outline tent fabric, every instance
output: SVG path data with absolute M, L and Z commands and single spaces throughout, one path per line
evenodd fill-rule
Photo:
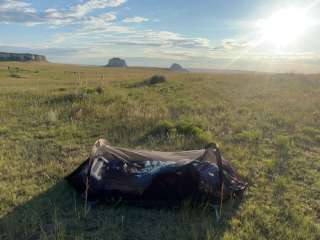
M 72 173 L 66 177 L 70 184 L 81 194 L 86 193 L 88 200 L 94 200 L 110 198 L 120 198 L 130 200 L 152 200 L 179 201 L 187 198 L 198 199 L 208 199 L 214 201 L 221 199 L 226 199 L 236 194 L 242 193 L 245 189 L 247 185 L 236 173 L 228 161 L 224 160 L 221 156 L 218 148 L 212 146 L 205 149 L 175 152 L 163 152 L 157 151 L 135 150 L 111 146 L 106 140 L 100 139 L 94 145 L 89 158 Z

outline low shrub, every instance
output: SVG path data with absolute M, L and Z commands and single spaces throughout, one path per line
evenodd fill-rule
M 190 143 L 191 145 L 195 144 L 200 146 L 204 146 L 212 141 L 211 136 L 200 127 L 193 123 L 188 121 L 180 121 L 176 123 L 167 120 L 163 120 L 157 125 L 142 138 L 142 142 L 147 142 L 151 139 L 156 139 L 161 142 L 161 141 L 165 142 L 172 141 L 181 141 L 182 138 L 187 145 Z
M 99 86 L 95 88 L 86 88 L 82 89 L 82 92 L 85 94 L 103 94 L 104 90 L 101 86 Z
M 128 86 L 130 87 L 137 87 L 152 86 L 162 83 L 166 82 L 167 80 L 164 76 L 160 75 L 153 75 L 152 77 L 145 80 L 141 82 L 135 83 L 131 85 Z
M 20 69 L 18 67 L 12 68 L 13 67 L 8 67 L 9 75 L 10 77 L 15 78 L 21 78 L 20 74 L 19 76 Z
M 164 76 L 160 75 L 155 75 L 151 77 L 151 78 L 144 81 L 146 84 L 153 85 L 166 82 L 166 78 Z
M 95 91 L 99 94 L 103 94 L 104 92 L 104 91 L 103 87 L 99 86 L 95 88 Z

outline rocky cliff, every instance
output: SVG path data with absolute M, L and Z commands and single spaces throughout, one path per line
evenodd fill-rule
M 22 62 L 31 61 L 47 61 L 46 57 L 41 55 L 32 54 L 26 53 L 12 53 L 0 52 L 0 61 L 18 61 Z

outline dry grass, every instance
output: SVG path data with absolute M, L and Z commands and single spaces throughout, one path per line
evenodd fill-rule
M 0 239 L 179 239 L 320 239 L 320 109 L 320 77 L 316 75 L 310 76 L 286 74 L 279 75 L 265 74 L 213 74 L 174 73 L 161 69 L 116 69 L 42 63 L 0 63 Z M 144 209 L 120 204 L 102 205 L 91 211 L 84 217 L 83 202 L 62 179 L 86 158 L 94 141 L 99 137 L 107 138 L 112 144 L 130 147 L 169 150 L 200 148 L 208 141 L 214 140 L 221 144 L 224 155 L 238 168 L 240 174 L 251 184 L 241 205 L 233 210 L 228 205 L 224 206 L 225 216 L 218 224 L 212 211 L 206 206 L 192 208 L 186 203 L 181 209 Z M 164 75 L 168 81 L 154 86 L 132 87 L 154 75 Z M 11 77 L 8 66 L 19 68 L 19 78 Z M 81 82 L 71 72 L 81 72 Z

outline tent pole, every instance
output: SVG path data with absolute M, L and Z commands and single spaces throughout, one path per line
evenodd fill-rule
M 223 200 L 224 188 L 224 184 L 223 182 L 221 186 L 220 199 L 220 217 L 222 214 L 222 206 Z
M 89 183 L 89 178 L 87 175 L 86 179 L 86 183 L 85 196 L 85 217 L 87 214 L 87 203 L 88 197 Z
M 88 171 L 87 173 L 85 185 L 85 217 L 87 214 L 87 209 L 88 195 L 89 187 L 90 187 L 89 183 L 89 179 L 90 175 L 93 162 L 92 156 L 91 158 L 90 156 L 89 161 Z
M 220 151 L 218 144 L 214 143 L 213 143 L 209 145 L 214 149 L 215 157 L 216 155 L 217 164 L 219 168 L 219 172 L 220 186 L 220 217 L 222 214 L 222 207 L 224 191 L 224 179 L 223 166 L 222 159 Z

